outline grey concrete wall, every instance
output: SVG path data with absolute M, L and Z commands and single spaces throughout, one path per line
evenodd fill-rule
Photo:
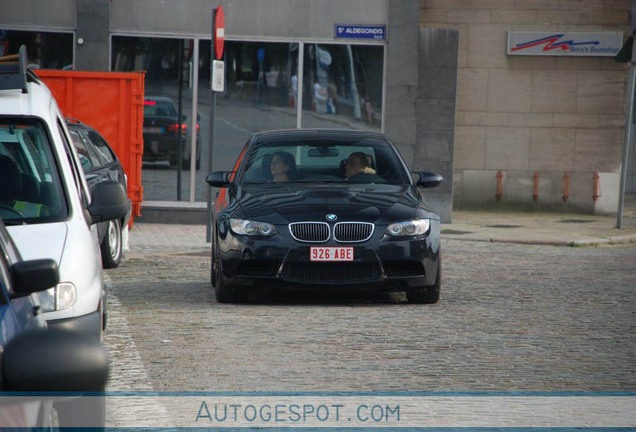
M 162 2 L 155 0 L 111 0 L 110 13 L 110 30 L 116 32 L 149 32 L 163 34 L 207 36 L 211 31 L 211 9 L 223 5 L 226 27 L 226 37 L 257 40 L 265 38 L 307 38 L 333 40 L 335 23 L 366 24 L 387 24 L 387 0 L 269 0 L 265 1 L 249 0 L 197 0 Z
M 77 20 L 76 43 L 75 66 L 77 70 L 105 71 L 109 71 L 109 0 L 77 0 Z M 83 43 L 79 44 L 80 39 Z
M 54 30 L 74 30 L 76 26 L 75 17 L 75 0 L 0 0 L 0 28 L 5 29 L 37 29 L 41 31 Z
M 421 28 L 419 32 L 419 81 L 416 104 L 416 138 L 413 165 L 414 169 L 438 172 L 444 177 L 444 182 L 437 188 L 426 191 L 427 200 L 440 215 L 443 222 L 451 222 L 453 196 L 453 165 L 455 121 L 457 86 L 459 34 L 458 30 Z
M 386 80 L 385 123 L 385 133 L 398 148 L 404 157 L 409 167 L 413 168 L 416 140 L 416 120 L 415 106 L 419 79 L 418 68 L 419 25 L 418 20 L 419 0 L 390 0 L 389 12 L 390 34 L 386 50 L 387 62 Z

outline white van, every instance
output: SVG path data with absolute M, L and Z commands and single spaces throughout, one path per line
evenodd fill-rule
M 30 71 L 26 69 L 26 50 L 22 46 L 18 63 L 0 63 L 0 216 L 25 260 L 53 258 L 59 266 L 60 283 L 50 289 L 39 294 L 41 312 L 49 325 L 74 329 L 99 336 L 105 325 L 107 292 L 103 284 L 100 250 L 95 223 L 125 217 L 129 204 L 124 189 L 119 183 L 111 181 L 102 182 L 89 189 L 63 117 L 49 89 Z

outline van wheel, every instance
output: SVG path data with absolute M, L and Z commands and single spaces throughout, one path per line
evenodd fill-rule
M 101 245 L 101 251 L 103 267 L 107 269 L 118 267 L 121 261 L 122 255 L 122 239 L 121 224 L 119 220 L 112 220 L 108 222 L 107 231 Z

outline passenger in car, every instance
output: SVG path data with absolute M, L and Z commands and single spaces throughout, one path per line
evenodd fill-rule
M 21 196 L 23 189 L 23 178 L 17 165 L 12 158 L 6 155 L 0 155 L 0 205 L 10 209 L 14 212 L 18 213 L 23 217 L 33 217 L 48 216 L 49 212 L 47 207 L 40 204 L 22 200 Z
M 270 170 L 273 182 L 286 182 L 293 179 L 296 167 L 294 156 L 287 152 L 280 151 L 274 154 L 272 157 Z
M 345 162 L 345 180 L 350 181 L 372 182 L 377 180 L 379 178 L 376 174 L 376 170 L 372 168 L 372 157 L 366 153 L 360 152 L 353 152 Z

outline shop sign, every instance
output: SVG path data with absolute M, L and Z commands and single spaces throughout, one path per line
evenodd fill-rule
M 335 24 L 335 39 L 363 39 L 382 40 L 386 40 L 386 25 L 359 25 Z
M 622 32 L 531 32 L 509 31 L 507 42 L 507 55 L 573 56 L 616 56 L 623 44 L 623 37 Z

